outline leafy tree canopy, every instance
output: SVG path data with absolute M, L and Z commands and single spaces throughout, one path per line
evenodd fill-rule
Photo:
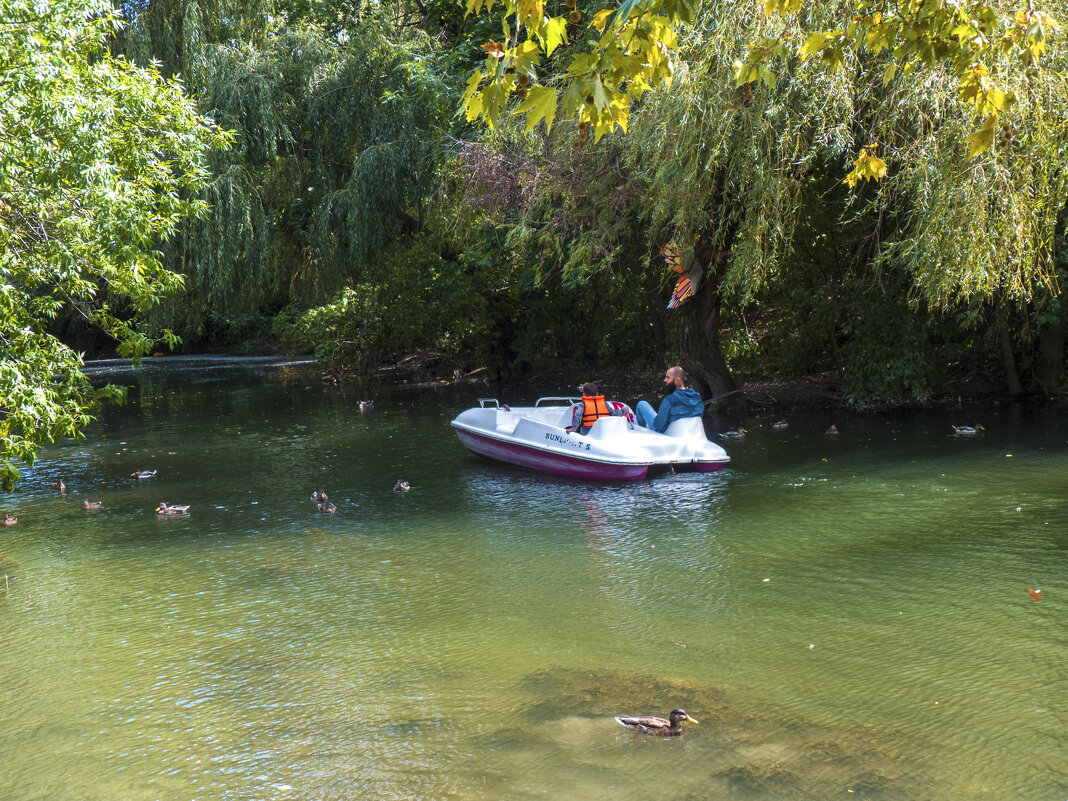
M 1000 117 L 1017 101 L 1005 74 L 1035 69 L 1046 48 L 1047 37 L 1059 26 L 1056 19 L 1029 1 L 1025 7 L 1006 11 L 997 3 L 951 0 L 852 0 L 829 4 L 807 0 L 740 0 L 730 3 L 761 28 L 765 17 L 774 18 L 775 35 L 754 36 L 745 58 L 735 59 L 733 80 L 739 87 L 759 82 L 773 90 L 780 79 L 776 61 L 789 66 L 815 57 L 836 70 L 857 56 L 892 54 L 881 75 L 884 83 L 922 63 L 928 66 L 949 64 L 961 98 L 972 105 L 982 123 L 967 137 L 973 156 L 991 147 Z M 544 0 L 465 0 L 468 13 L 499 13 L 502 37 L 482 44 L 487 54 L 484 67 L 471 73 L 462 103 L 468 120 L 480 119 L 493 128 L 514 94 L 521 102 L 513 110 L 526 116 L 528 131 L 542 121 L 550 128 L 557 116 L 576 118 L 582 133 L 599 139 L 617 127 L 626 132 L 632 104 L 652 88 L 670 86 L 674 70 L 671 56 L 684 29 L 695 20 L 695 5 L 688 0 L 623 0 L 596 11 L 586 24 L 575 0 L 564 0 L 569 11 L 553 16 Z M 857 159 L 852 181 L 882 177 L 885 171 L 876 156 L 863 150 Z M 554 51 L 569 39 L 582 40 L 564 60 L 553 59 Z M 826 28 L 827 14 L 816 12 L 833 5 L 833 27 Z
M 136 358 L 148 351 L 152 340 L 126 322 L 130 314 L 147 308 L 180 284 L 180 278 L 162 268 L 155 247 L 173 231 L 181 218 L 203 210 L 196 198 L 206 177 L 202 162 L 205 149 L 224 140 L 211 122 L 197 116 L 179 85 L 162 80 L 155 71 L 138 69 L 108 53 L 105 45 L 120 23 L 108 0 L 9 0 L 0 13 L 0 231 L 0 483 L 9 490 L 19 475 L 15 462 L 30 463 L 48 442 L 77 433 L 87 424 L 94 401 L 122 395 L 114 386 L 95 391 L 81 371 L 81 358 L 48 333 L 48 325 L 63 308 L 71 308 L 115 338 L 119 354 Z

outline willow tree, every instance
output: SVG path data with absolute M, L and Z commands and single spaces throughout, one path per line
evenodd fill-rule
M 163 268 L 156 249 L 184 218 L 204 210 L 196 197 L 205 179 L 203 154 L 217 136 L 210 122 L 198 116 L 178 85 L 109 55 L 104 44 L 120 23 L 107 0 L 59 0 L 46 4 L 13 0 L 0 13 L 0 257 L 0 483 L 8 490 L 19 476 L 17 462 L 32 462 L 47 443 L 77 433 L 88 423 L 94 402 L 122 394 L 114 387 L 95 390 L 81 371 L 82 359 L 47 332 L 61 308 L 70 307 L 116 340 L 119 353 L 137 358 L 151 346 L 151 339 L 130 325 L 125 315 L 150 307 L 181 284 L 181 278 Z
M 496 126 L 508 108 L 526 117 L 527 128 L 575 120 L 580 141 L 624 134 L 633 179 L 649 187 L 648 226 L 655 243 L 675 239 L 687 242 L 705 282 L 684 306 L 683 347 L 692 371 L 713 392 L 733 385 L 717 347 L 720 298 L 740 304 L 786 276 L 807 192 L 844 180 L 854 189 L 841 200 L 840 217 L 869 225 L 868 248 L 859 256 L 876 270 L 894 266 L 909 270 L 919 295 L 940 308 L 977 296 L 1025 294 L 1052 281 L 1050 242 L 1062 183 L 1054 166 L 1064 126 L 1059 118 L 1061 85 L 1056 73 L 1039 65 L 1059 65 L 1061 42 L 1053 37 L 1065 9 L 1032 3 L 1018 11 L 987 3 L 935 0 L 892 3 L 773 0 L 769 2 L 707 2 L 698 7 L 667 0 L 587 6 L 561 22 L 538 3 L 505 1 L 499 40 L 487 41 L 485 66 L 471 75 L 464 107 L 468 116 Z M 578 42 L 564 58 L 554 55 L 568 38 Z M 493 5 L 471 0 L 469 10 L 493 13 Z
M 693 367 L 709 381 L 715 372 L 716 299 L 721 292 L 735 304 L 745 303 L 766 287 L 788 279 L 805 199 L 826 191 L 828 176 L 853 188 L 841 194 L 837 237 L 859 228 L 865 233 L 850 261 L 857 268 L 874 270 L 903 269 L 913 278 L 916 297 L 941 310 L 977 299 L 1025 297 L 1054 283 L 1053 236 L 1065 195 L 1065 175 L 1057 162 L 1066 145 L 1066 86 L 1057 72 L 1002 69 L 1003 86 L 1014 98 L 1013 116 L 988 147 L 977 152 L 970 142 L 976 111 L 961 99 L 951 71 L 934 64 L 924 69 L 895 72 L 893 52 L 849 56 L 843 69 L 829 69 L 815 60 L 779 64 L 756 85 L 733 81 L 754 37 L 787 40 L 803 36 L 802 21 L 760 16 L 756 3 L 707 4 L 685 51 L 674 88 L 646 106 L 633 133 L 632 167 L 649 182 L 652 222 L 691 242 L 709 277 L 689 305 Z M 806 24 L 832 23 L 841 13 L 839 5 L 812 3 Z M 1056 39 L 1046 59 L 1055 68 L 1064 61 L 1063 45 Z M 873 160 L 891 169 L 872 170 Z M 754 30 L 754 18 L 766 26 Z
M 244 326 L 265 323 L 288 303 L 307 305 L 329 301 L 342 287 L 380 269 L 386 250 L 406 241 L 425 227 L 427 209 L 437 188 L 437 170 L 455 96 L 436 61 L 436 45 L 417 28 L 402 27 L 393 7 L 382 9 L 315 2 L 219 0 L 155 0 L 139 11 L 121 47 L 142 60 L 153 58 L 184 76 L 201 109 L 234 134 L 233 146 L 210 160 L 211 179 L 201 195 L 213 214 L 185 225 L 165 254 L 167 265 L 187 276 L 188 294 L 160 311 L 188 337 L 221 340 L 245 335 Z M 219 23 L 218 9 L 226 8 L 226 24 Z

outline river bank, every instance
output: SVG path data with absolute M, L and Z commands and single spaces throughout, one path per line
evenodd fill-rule
M 520 374 L 505 374 L 491 366 L 474 364 L 452 356 L 426 351 L 408 353 L 361 372 L 317 362 L 311 353 L 291 353 L 278 343 L 265 343 L 248 353 L 228 353 L 208 350 L 170 354 L 154 353 L 146 362 L 171 358 L 280 359 L 316 371 L 324 385 L 363 391 L 382 382 L 424 387 L 484 386 L 486 393 L 504 397 L 534 397 L 553 394 L 577 394 L 585 381 L 594 381 L 607 395 L 628 400 L 653 400 L 663 395 L 661 382 L 664 366 L 628 367 L 593 365 L 581 370 L 563 370 L 534 367 Z M 738 388 L 730 393 L 705 398 L 708 408 L 734 413 L 800 409 L 846 410 L 878 412 L 951 406 L 966 403 L 1066 403 L 1064 388 L 1047 395 L 1010 396 L 1003 376 L 953 365 L 942 378 L 941 387 L 922 398 L 853 399 L 843 387 L 843 376 L 835 371 L 801 375 L 734 373 Z M 88 366 L 103 364 L 121 364 L 127 360 L 105 358 L 86 362 Z

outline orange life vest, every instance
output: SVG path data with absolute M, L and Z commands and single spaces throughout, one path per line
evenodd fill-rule
M 603 395 L 595 396 L 583 396 L 582 400 L 584 407 L 582 419 L 582 426 L 587 429 L 591 427 L 599 418 L 610 416 L 611 413 L 606 403 Z

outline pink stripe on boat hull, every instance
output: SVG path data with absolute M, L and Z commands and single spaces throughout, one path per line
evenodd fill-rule
M 646 477 L 647 465 L 613 465 L 572 458 L 521 445 L 505 442 L 476 434 L 457 428 L 456 433 L 462 444 L 470 450 L 493 459 L 567 477 L 597 480 L 628 480 Z
M 711 472 L 721 469 L 726 466 L 726 462 L 698 462 L 687 465 L 682 465 L 676 464 L 675 469 L 680 472 Z

